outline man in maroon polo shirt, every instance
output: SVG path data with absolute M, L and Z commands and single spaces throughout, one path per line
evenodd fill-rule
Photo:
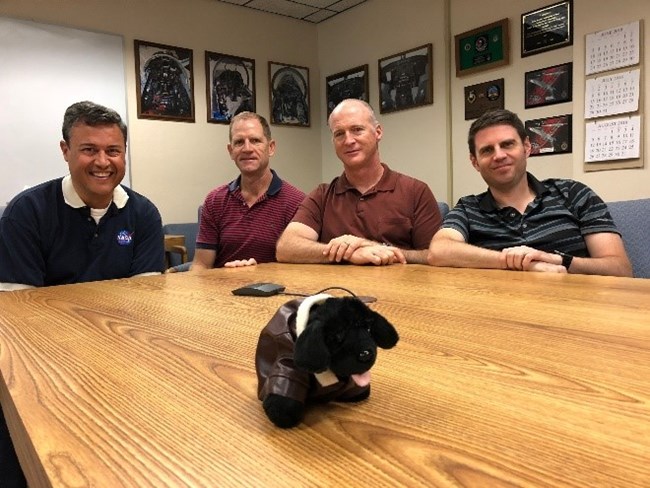
M 353 99 L 343 100 L 332 112 L 329 119 L 335 151 L 344 166 L 343 174 L 328 184 L 321 184 L 307 196 L 278 241 L 276 255 L 279 262 L 309 263 L 349 262 L 353 264 L 387 265 L 397 263 L 427 263 L 427 250 L 432 237 L 440 226 L 442 220 L 436 200 L 428 186 L 423 182 L 392 170 L 381 160 L 378 146 L 382 136 L 382 127 L 377 121 L 371 107 L 364 101 Z
M 269 162 L 275 151 L 275 142 L 271 137 L 270 127 L 265 118 L 253 112 L 242 112 L 231 119 L 230 125 L 228 151 L 240 172 L 240 176 L 228 184 L 219 186 L 208 194 L 203 203 L 195 254 L 190 270 L 195 271 L 217 267 L 232 267 L 252 265 L 265 262 L 275 261 L 275 245 L 279 236 L 290 221 L 304 197 L 304 193 L 280 178 L 269 166 Z

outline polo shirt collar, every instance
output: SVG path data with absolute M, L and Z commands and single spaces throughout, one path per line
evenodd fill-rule
M 282 180 L 272 168 L 271 170 L 272 176 L 272 180 L 266 194 L 270 196 L 274 196 L 276 194 L 281 190 L 282 184 Z M 233 192 L 240 188 L 241 184 L 241 174 L 237 178 L 228 184 L 228 191 Z
M 500 209 L 499 208 L 489 188 L 483 195 L 479 203 L 480 209 L 486 212 L 496 211 Z M 527 178 L 528 186 L 534 191 L 537 196 L 541 195 L 547 192 L 548 190 L 539 180 L 534 177 L 531 173 L 527 172 Z
M 381 163 L 384 169 L 383 175 L 379 181 L 375 186 L 373 192 L 393 191 L 395 189 L 397 182 L 397 174 L 389 168 L 387 164 Z M 337 180 L 335 186 L 335 194 L 341 194 L 349 190 L 357 190 L 348 180 L 344 171 L 341 176 Z
M 87 206 L 83 201 L 74 188 L 70 175 L 66 175 L 62 180 L 62 190 L 64 198 L 66 204 L 73 208 L 82 208 Z M 121 185 L 118 185 L 113 192 L 113 203 L 115 203 L 116 207 L 120 209 L 124 207 L 128 200 L 129 196 Z

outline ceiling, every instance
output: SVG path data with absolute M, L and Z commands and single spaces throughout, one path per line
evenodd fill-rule
M 297 19 L 316 24 L 341 13 L 353 7 L 363 3 L 368 0 L 217 0 L 222 2 L 240 6 L 274 14 L 280 15 Z

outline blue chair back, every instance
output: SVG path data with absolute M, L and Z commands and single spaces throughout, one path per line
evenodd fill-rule
M 166 224 L 162 227 L 165 234 L 178 235 L 185 235 L 185 245 L 187 252 L 188 263 L 184 265 L 180 263 L 180 256 L 173 252 L 170 257 L 170 266 L 176 268 L 176 271 L 187 271 L 194 257 L 196 240 L 198 231 L 202 208 L 202 205 L 198 207 L 197 223 L 184 223 Z
M 634 276 L 638 278 L 650 278 L 650 198 L 625 201 L 609 202 L 607 205 L 616 225 L 621 233 L 627 253 L 632 265 Z
M 449 211 L 450 210 L 448 205 L 447 203 L 438 201 L 439 210 L 442 218 L 443 219 Z

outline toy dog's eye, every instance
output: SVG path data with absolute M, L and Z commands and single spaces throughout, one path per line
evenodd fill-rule
M 339 344 L 343 343 L 345 338 L 345 331 L 340 331 L 336 333 L 334 337 L 336 342 Z

